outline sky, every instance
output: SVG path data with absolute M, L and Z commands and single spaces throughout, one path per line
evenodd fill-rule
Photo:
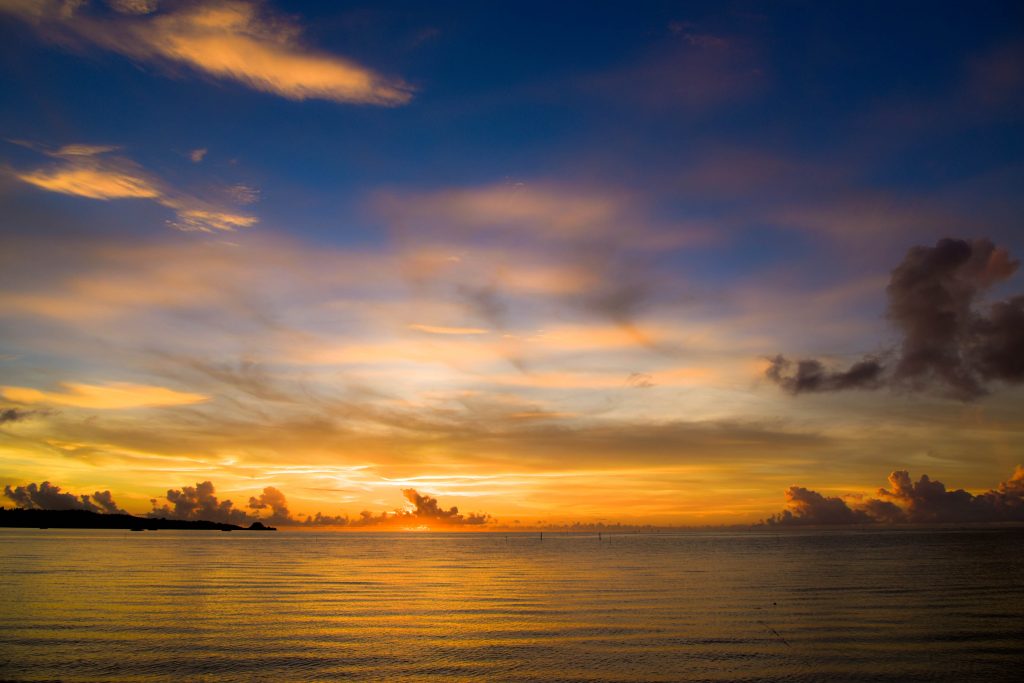
M 363 526 L 502 527 L 586 524 L 688 525 L 930 519 L 913 496 L 978 517 L 1024 505 L 1024 275 L 1024 8 L 1018 3 L 615 2 L 503 3 L 0 0 L 0 479 L 10 503 L 43 508 L 48 501 L 106 511 Z

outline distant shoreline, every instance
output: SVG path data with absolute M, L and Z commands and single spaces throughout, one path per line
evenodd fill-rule
M 275 527 L 268 527 L 257 521 L 248 527 L 202 520 L 182 520 L 139 517 L 127 514 L 103 514 L 85 510 L 44 510 L 17 508 L 9 509 L 0 507 L 0 527 L 17 528 L 105 529 L 122 529 L 135 531 L 174 530 L 263 531 L 276 531 Z

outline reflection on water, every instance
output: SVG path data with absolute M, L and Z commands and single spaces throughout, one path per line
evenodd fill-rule
M 0 678 L 19 680 L 437 680 L 826 680 L 913 681 L 1013 680 L 1019 668 L 1024 632 L 1024 531 L 1011 529 L 718 533 L 592 536 L 573 535 L 423 534 L 152 532 L 0 529 Z

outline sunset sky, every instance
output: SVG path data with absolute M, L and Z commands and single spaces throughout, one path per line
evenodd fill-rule
M 488 524 L 591 522 L 690 525 L 756 522 L 783 509 L 794 484 L 831 496 L 873 495 L 894 469 L 980 493 L 1010 479 L 1024 452 L 1024 164 L 1024 7 L 1019 3 L 496 2 L 0 1 L 0 487 L 49 482 L 77 495 L 110 490 L 120 507 L 141 515 L 168 504 L 167 493 L 211 481 L 217 496 L 254 515 L 273 506 L 267 490 L 285 495 L 291 515 L 347 516 L 410 509 L 418 503 L 489 515 Z

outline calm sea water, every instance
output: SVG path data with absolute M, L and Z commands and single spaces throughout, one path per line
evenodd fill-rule
M 594 536 L 409 533 L 405 534 L 160 532 L 0 529 L 0 680 L 167 680 L 254 681 L 325 680 L 968 681 L 1018 680 L 1024 668 L 1024 531 L 1011 529 L 721 533 Z

